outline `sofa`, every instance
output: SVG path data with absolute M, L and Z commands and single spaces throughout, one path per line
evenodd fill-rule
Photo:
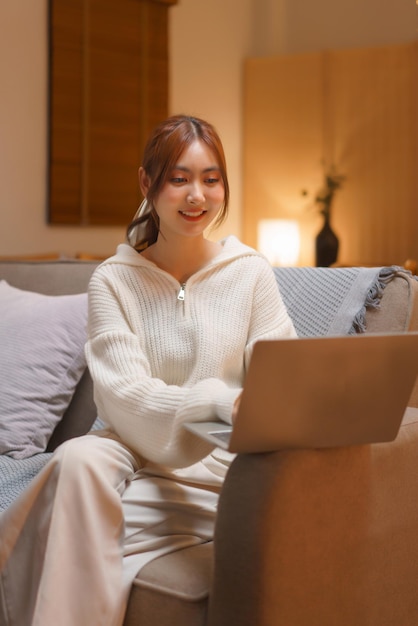
M 297 450 L 235 456 L 221 494 L 214 542 L 181 550 L 155 560 L 142 568 L 133 585 L 124 626 L 142 625 L 177 626 L 411 626 L 418 623 L 418 596 L 415 585 L 418 578 L 418 391 L 414 389 L 398 435 L 394 442 L 316 450 Z M 418 280 L 402 268 L 274 268 L 278 283 L 299 335 L 352 334 L 358 332 L 405 332 L 418 330 Z M 20 303 L 22 315 L 32 315 L 27 325 L 43 345 L 33 357 L 28 351 L 21 354 L 28 363 L 47 347 L 49 339 L 42 336 L 43 329 L 56 333 L 56 302 L 62 302 L 70 322 L 85 328 L 86 289 L 97 262 L 77 261 L 20 262 L 0 261 L 0 301 Z M 92 383 L 84 362 L 79 363 L 65 395 L 61 387 L 51 402 L 56 410 L 35 451 L 18 440 L 13 450 L 6 450 L 0 455 L 0 498 L 5 509 L 48 459 L 53 450 L 65 439 L 83 434 L 98 423 L 92 392 Z M 0 319 L 0 340 L 9 346 L 9 356 L 3 358 L 1 393 L 8 394 L 15 365 L 13 348 L 19 345 L 20 333 L 12 331 L 17 307 L 5 328 Z M 40 383 L 43 373 L 38 362 L 25 375 Z M 74 362 L 67 329 L 62 339 Z M 42 325 L 36 328 L 38 308 L 43 311 Z M 78 320 L 74 305 L 84 311 Z M 63 301 L 54 296 L 72 296 Z

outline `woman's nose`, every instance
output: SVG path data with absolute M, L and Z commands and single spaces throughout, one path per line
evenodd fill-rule
M 196 183 L 191 188 L 187 197 L 187 201 L 191 204 L 195 205 L 201 203 L 205 200 L 205 197 L 202 189 L 200 184 Z

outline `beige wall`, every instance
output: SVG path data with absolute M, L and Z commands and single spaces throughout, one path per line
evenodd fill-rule
M 170 108 L 173 113 L 188 113 L 202 117 L 212 122 L 220 133 L 226 153 L 231 194 L 230 213 L 227 221 L 212 237 L 217 238 L 230 233 L 240 235 L 242 199 L 241 195 L 242 141 L 242 85 L 243 59 L 249 55 L 251 50 L 251 18 L 252 0 L 213 0 L 209 3 L 204 0 L 179 0 L 179 4 L 171 9 L 171 27 L 170 38 L 171 60 L 171 97 Z
M 416 5 L 410 0 L 387 0 L 383 3 L 376 0 L 352 0 L 343 7 L 334 0 L 319 0 L 314 3 L 302 0 L 247 0 L 179 0 L 179 5 L 171 9 L 171 108 L 173 112 L 186 111 L 209 118 L 217 127 L 223 138 L 228 160 L 232 191 L 231 216 L 220 235 L 230 231 L 240 235 L 242 126 L 242 61 L 246 56 L 275 54 L 340 44 L 350 46 L 408 41 L 417 34 Z M 46 223 L 47 51 L 47 0 L 3 0 L 0 4 L 0 255 L 56 251 L 70 255 L 80 251 L 107 255 L 123 237 L 123 229 L 107 228 L 76 228 L 50 227 Z M 336 14 L 336 6 L 342 11 Z

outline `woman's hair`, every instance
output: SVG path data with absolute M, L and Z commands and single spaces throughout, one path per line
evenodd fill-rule
M 142 165 L 150 181 L 150 188 L 134 219 L 127 229 L 127 240 L 136 250 L 141 251 L 156 241 L 159 233 L 159 219 L 154 206 L 154 201 L 168 179 L 180 156 L 186 148 L 196 140 L 202 141 L 213 153 L 216 157 L 224 187 L 224 200 L 214 225 L 219 226 L 227 216 L 229 197 L 229 189 L 224 151 L 218 134 L 212 125 L 202 119 L 183 115 L 177 115 L 169 118 L 156 127 L 145 146 Z

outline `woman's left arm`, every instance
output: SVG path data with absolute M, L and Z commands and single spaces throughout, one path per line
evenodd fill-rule
M 248 339 L 245 351 L 245 364 L 247 370 L 253 347 L 256 341 L 262 340 L 296 338 L 297 336 L 293 323 L 288 313 L 284 303 L 273 271 L 270 265 L 266 262 L 264 266 L 260 269 L 260 275 L 254 287 L 254 291 L 251 318 Z

